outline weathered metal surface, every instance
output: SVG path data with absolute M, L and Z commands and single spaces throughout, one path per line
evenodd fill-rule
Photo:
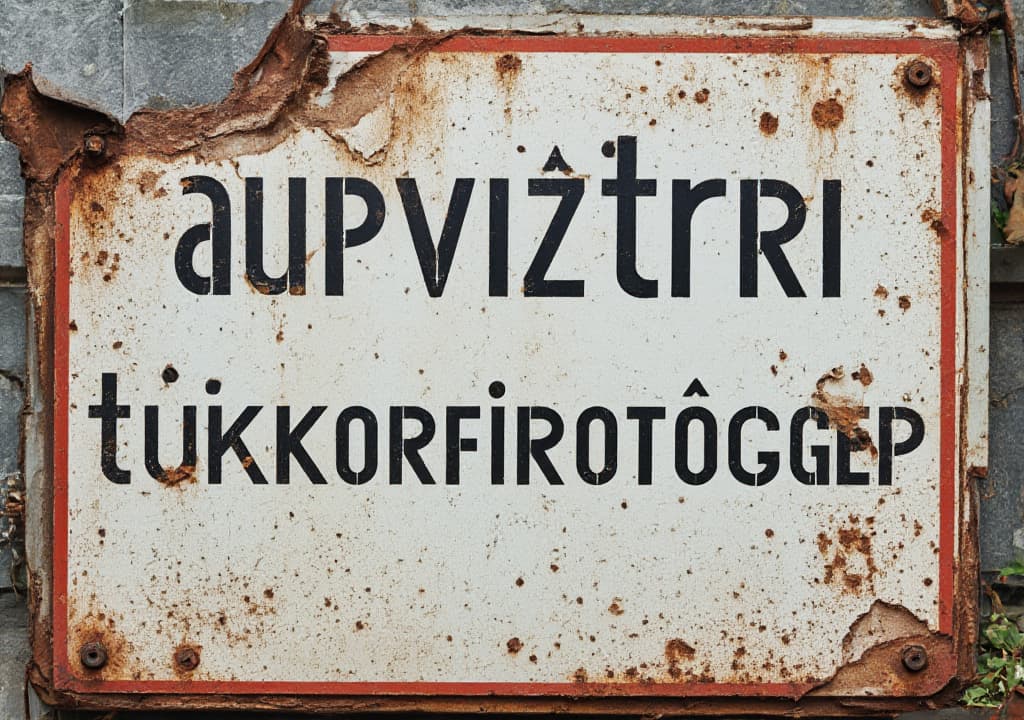
M 198 706 L 292 704 L 269 696 L 304 695 L 302 707 L 736 711 L 731 696 L 755 697 L 763 710 L 859 712 L 945 701 L 969 671 L 975 548 L 969 482 L 984 469 L 984 372 L 984 332 L 968 322 L 988 276 L 976 253 L 985 204 L 972 149 L 986 136 L 972 120 L 984 102 L 984 56 L 966 52 L 948 27 L 918 22 L 637 21 L 632 34 L 608 36 L 609 19 L 591 18 L 557 36 L 419 28 L 407 35 L 311 33 L 290 18 L 220 107 L 140 115 L 122 130 L 93 122 L 58 129 L 49 147 L 23 150 L 54 251 L 53 285 L 36 270 L 32 283 L 55 328 L 40 340 L 54 361 L 54 541 L 52 643 L 36 644 L 37 681 L 57 701 L 116 707 L 120 692 L 144 693 L 155 708 L 184 693 Z M 796 193 L 788 214 L 807 218 L 781 253 L 742 257 L 744 232 L 774 230 L 788 217 L 779 179 Z M 376 472 L 363 477 L 364 453 L 337 450 L 355 405 L 376 417 Z M 9 136 L 29 139 L 43 114 L 26 77 L 4 98 Z M 688 454 L 673 431 L 680 411 L 699 406 L 715 419 L 713 472 L 692 422 Z M 583 194 L 553 261 L 535 260 L 561 195 Z M 674 218 L 689 186 L 717 177 L 724 188 L 696 210 L 690 236 Z M 548 452 L 558 480 L 519 437 L 543 438 L 552 412 L 564 421 L 565 437 Z M 416 437 L 419 407 L 432 414 L 437 436 L 417 455 L 392 436 Z M 248 405 L 260 407 L 233 448 L 209 449 Z M 314 406 L 328 407 L 298 444 L 278 458 L 287 436 Z M 267 278 L 245 265 L 261 217 Z M 383 207 L 365 217 L 366 184 L 327 178 L 362 178 L 380 190 Z M 614 463 L 598 437 L 612 417 L 618 430 Z M 342 251 L 335 228 L 376 230 L 365 244 L 356 232 Z M 182 423 L 197 430 L 196 457 L 182 446 Z M 211 279 L 209 247 L 231 252 Z M 147 451 L 144 407 L 161 430 Z M 829 479 L 806 477 L 824 451 Z M 458 235 L 449 274 L 443 248 Z M 38 609 L 37 629 L 45 639 L 48 612 Z M 687 242 L 691 282 L 680 281 Z

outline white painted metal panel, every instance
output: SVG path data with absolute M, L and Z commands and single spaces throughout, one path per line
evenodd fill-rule
M 962 366 L 957 131 L 959 69 L 955 41 L 940 38 L 875 41 L 839 35 L 778 42 L 760 37 L 743 50 L 730 38 L 457 37 L 413 53 L 376 105 L 356 118 L 348 110 L 367 91 L 357 80 L 401 38 L 333 37 L 328 87 L 311 101 L 329 118 L 313 127 L 302 123 L 273 147 L 241 141 L 230 157 L 133 155 L 64 184 L 68 219 L 66 376 L 66 523 L 58 508 L 57 539 L 68 533 L 57 579 L 68 591 L 56 619 L 70 686 L 111 690 L 148 687 L 190 692 L 449 693 L 803 694 L 884 643 L 915 633 L 942 639 L 952 634 L 958 468 L 957 369 Z M 328 217 L 341 189 L 328 178 L 361 178 L 380 190 L 385 210 L 373 238 L 332 253 Z M 266 273 L 276 277 L 288 269 L 289 212 L 304 218 L 304 278 L 275 295 L 246 275 L 246 235 L 261 216 Z M 205 295 L 185 286 L 210 274 L 213 241 L 174 257 L 198 224 L 211 223 L 211 191 L 229 198 L 230 261 Z M 462 191 L 466 213 L 442 290 L 436 260 L 420 260 L 411 229 L 418 211 L 409 180 L 415 180 L 433 251 Z M 159 465 L 179 464 L 186 407 L 195 407 L 198 462 L 159 481 L 146 470 L 145 411 L 159 415 Z M 211 482 L 211 444 L 251 405 L 239 452 L 224 448 L 221 482 Z M 325 406 L 301 441 L 317 471 L 277 449 L 308 411 Z M 342 469 L 365 467 L 365 421 L 345 425 L 352 413 L 376 419 L 375 472 L 343 480 Z M 344 228 L 376 224 L 346 179 Z M 718 179 L 725 191 L 684 215 L 685 188 Z M 549 236 L 560 197 L 582 193 L 563 238 Z M 953 650 L 928 646 L 939 688 L 953 675 Z M 562 420 L 565 437 L 531 460 L 528 440 L 546 437 L 553 417 Z M 80 666 L 81 645 L 100 641 L 111 657 L 99 671 Z M 428 415 L 436 429 L 417 459 L 393 437 L 415 438 Z M 262 178 L 262 212 L 246 213 L 246 179 Z M 806 212 L 804 224 L 775 251 L 771 232 Z M 908 87 L 904 71 L 915 61 L 927 63 L 931 84 Z M 507 272 L 501 268 L 502 191 L 507 181 Z M 343 296 L 325 280 L 339 253 L 344 255 Z M 120 416 L 101 429 L 116 404 L 100 387 L 116 378 Z M 892 630 L 860 632 L 878 614 L 893 613 Z M 882 681 L 864 694 L 909 694 Z M 624 182 L 633 146 L 639 186 Z M 807 478 L 825 452 L 829 477 Z M 101 467 L 104 436 L 118 467 Z M 180 660 L 182 647 L 202 658 L 194 668 Z M 641 188 L 633 202 L 612 195 Z

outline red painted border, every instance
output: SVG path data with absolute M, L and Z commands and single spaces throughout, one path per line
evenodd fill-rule
M 938 55 L 945 80 L 942 85 L 942 123 L 941 136 L 942 158 L 941 197 L 941 220 L 948 232 L 941 235 L 941 288 L 940 297 L 941 317 L 940 340 L 940 406 L 939 551 L 939 631 L 950 635 L 954 633 L 953 620 L 955 589 L 956 528 L 958 524 L 957 507 L 958 460 L 957 449 L 957 373 L 956 334 L 958 277 L 957 237 L 961 231 L 958 224 L 957 182 L 958 178 L 958 93 L 959 83 L 956 45 Z
M 55 262 L 53 335 L 54 339 L 53 482 L 53 588 L 52 606 L 54 683 L 59 687 L 63 676 L 72 677 L 67 660 L 67 644 L 68 609 L 67 596 L 68 574 L 68 429 L 69 357 L 70 225 L 71 178 L 66 170 L 61 175 L 55 191 Z
M 958 47 L 955 41 L 918 39 L 715 37 L 650 37 L 480 36 L 458 35 L 438 43 L 432 50 L 451 52 L 605 52 L 628 53 L 684 52 L 691 53 L 851 53 L 927 55 L 940 66 L 942 79 L 941 180 L 941 220 L 950 231 L 943 235 L 941 253 L 940 425 L 939 632 L 953 633 L 956 507 L 956 376 L 957 259 L 958 211 L 957 205 Z M 54 468 L 53 619 L 54 683 L 57 689 L 91 693 L 124 693 L 348 695 L 562 696 L 765 697 L 798 698 L 814 686 L 809 683 L 639 683 L 365 682 L 143 681 L 108 681 L 81 679 L 74 674 L 68 656 L 68 484 L 68 400 L 69 276 L 71 180 L 65 172 L 56 188 L 54 331 Z M 380 52 L 394 46 L 421 42 L 411 35 L 338 35 L 327 38 L 330 51 Z

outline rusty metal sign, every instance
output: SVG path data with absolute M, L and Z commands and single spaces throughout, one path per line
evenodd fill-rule
M 943 703 L 972 671 L 975 557 L 970 482 L 985 467 L 987 152 L 984 54 L 945 25 L 927 22 L 548 19 L 497 30 L 451 31 L 438 21 L 389 35 L 302 24 L 289 18 L 222 107 L 139 115 L 124 128 L 91 131 L 83 150 L 60 168 L 54 188 L 52 673 L 44 681 L 58 698 L 114 707 L 126 693 L 191 696 L 196 706 L 273 705 L 268 696 L 303 695 L 303 707 L 660 709 L 728 712 L 740 697 L 770 712 L 800 706 L 842 712 Z

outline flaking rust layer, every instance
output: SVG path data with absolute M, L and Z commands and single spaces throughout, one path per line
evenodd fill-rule
M 34 85 L 30 67 L 7 78 L 2 104 L 3 134 L 20 148 L 26 185 L 25 240 L 29 282 L 36 325 L 36 353 L 39 377 L 52 377 L 55 209 L 57 180 L 63 175 L 91 185 L 102 199 L 103 178 L 117 178 L 119 157 L 151 156 L 164 159 L 188 156 L 207 161 L 270 150 L 300 128 L 319 127 L 336 140 L 343 151 L 368 164 L 387 151 L 387 139 L 368 150 L 353 147 L 350 132 L 363 117 L 391 103 L 397 90 L 414 94 L 417 57 L 451 35 L 413 27 L 406 41 L 357 63 L 329 86 L 326 34 L 352 31 L 342 24 L 323 24 L 312 30 L 304 22 L 297 2 L 272 32 L 256 58 L 236 75 L 233 89 L 222 103 L 196 108 L 137 112 L 123 126 L 105 116 L 43 96 Z M 832 677 L 794 683 L 791 698 L 697 698 L 621 697 L 622 683 L 608 683 L 609 694 L 567 699 L 544 697 L 367 697 L 184 695 L 157 694 L 131 697 L 130 705 L 155 709 L 208 708 L 315 712 L 391 710 L 601 713 L 690 714 L 869 714 L 949 704 L 973 669 L 972 649 L 977 588 L 964 580 L 976 571 L 976 506 L 972 499 L 961 514 L 957 607 L 968 611 L 957 618 L 957 639 L 929 632 L 925 624 L 904 608 L 877 602 L 852 625 L 843 645 L 843 665 Z M 48 601 L 45 586 L 47 558 L 29 557 L 32 578 L 33 660 L 29 678 L 45 701 L 61 707 L 123 708 L 125 696 L 54 691 Z M 855 593 L 868 589 L 871 581 L 871 542 L 859 518 L 851 527 L 838 527 L 834 537 L 818 538 L 826 575 Z M 856 408 L 828 392 L 838 375 L 832 370 L 820 379 L 812 398 L 861 450 L 873 451 L 872 439 L 858 427 L 859 417 L 836 411 Z M 118 633 L 115 620 L 86 608 L 72 609 L 72 637 L 78 642 L 101 641 L 114 651 L 132 642 Z M 678 668 L 695 651 L 682 638 L 668 638 L 665 649 L 669 680 L 684 675 Z M 912 673 L 899 661 L 899 648 L 918 644 L 926 649 L 930 661 L 926 672 Z M 812 108 L 814 121 L 829 128 L 843 121 L 842 107 L 833 100 Z M 981 468 L 961 476 L 961 497 L 971 498 Z M 102 136 L 106 148 L 98 157 L 85 152 L 85 137 Z M 501 56 L 495 69 L 504 76 L 518 72 L 515 56 Z M 657 680 L 625 668 L 610 672 L 646 685 Z M 390 132 L 416 124 L 416 116 L 394 115 Z M 776 132 L 778 120 L 766 112 L 760 127 L 767 135 Z M 863 556 L 864 573 L 848 570 L 850 556 Z M 870 385 L 870 371 L 862 367 L 854 379 Z M 582 674 L 588 682 L 600 681 L 600 670 Z M 865 695 L 913 695 L 899 700 Z M 47 396 L 41 404 L 49 414 L 53 398 Z M 28 503 L 47 502 L 30 496 Z M 100 673 L 118 670 L 113 664 Z

